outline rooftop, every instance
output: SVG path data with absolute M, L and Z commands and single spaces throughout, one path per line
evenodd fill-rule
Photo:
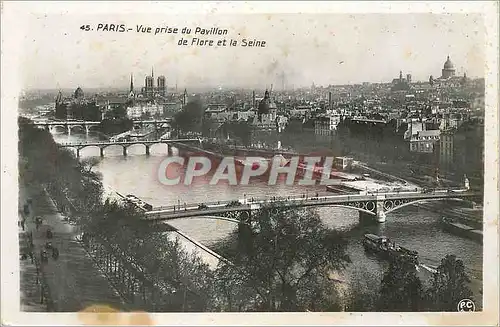
M 418 134 L 420 136 L 439 136 L 440 134 L 440 130 L 422 130 L 424 131 L 419 131 Z

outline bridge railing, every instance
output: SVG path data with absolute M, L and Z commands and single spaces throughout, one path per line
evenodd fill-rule
M 240 207 L 245 205 L 258 204 L 269 204 L 281 202 L 290 204 L 307 202 L 310 201 L 316 201 L 332 199 L 338 199 L 353 200 L 357 199 L 360 195 L 342 195 L 332 196 L 322 195 L 314 196 L 303 194 L 304 195 L 287 196 L 264 198 L 258 198 L 248 197 L 245 199 L 238 199 L 230 201 L 217 201 L 197 203 L 183 203 L 166 206 L 158 206 L 153 208 L 153 211 L 171 210 L 180 208 L 181 210 L 185 208 L 189 210 L 194 210 L 199 208 L 199 206 L 204 205 L 209 208 L 207 209 L 225 207 L 232 203 L 239 202 L 239 205 L 234 205 L 234 207 Z
M 377 200 L 376 196 L 384 196 L 385 199 L 401 199 L 409 197 L 413 199 L 440 198 L 469 197 L 477 194 L 474 192 L 459 190 L 454 191 L 443 190 L 431 191 L 433 192 L 417 191 L 383 192 L 368 192 L 364 194 L 330 195 L 321 194 L 315 195 L 306 194 L 283 197 L 259 198 L 247 197 L 243 199 L 237 199 L 230 201 L 215 201 L 199 203 L 182 203 L 173 205 L 153 207 L 153 211 L 172 210 L 176 209 L 185 210 L 198 210 L 203 205 L 209 207 L 203 209 L 214 209 L 224 207 L 232 203 L 239 202 L 239 206 L 235 205 L 234 207 L 239 207 L 244 205 L 257 204 L 269 204 L 278 202 L 282 202 L 292 204 L 298 204 L 308 202 L 336 200 L 343 201 L 356 201 Z
M 59 143 L 60 146 L 83 146 L 88 145 L 86 146 L 95 145 L 111 145 L 115 144 L 119 145 L 124 144 L 149 144 L 177 142 L 197 142 L 200 140 L 198 139 L 164 139 L 162 140 L 148 140 L 126 141 L 115 141 L 93 142 L 83 142 L 75 143 L 71 142 Z

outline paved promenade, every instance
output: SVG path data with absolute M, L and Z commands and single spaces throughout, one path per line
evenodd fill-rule
M 47 251 L 49 258 L 48 263 L 41 263 L 40 274 L 47 284 L 48 290 L 50 311 L 61 312 L 76 312 L 84 309 L 92 305 L 108 305 L 123 311 L 129 310 L 120 297 L 107 280 L 100 272 L 92 260 L 76 240 L 77 231 L 75 227 L 63 221 L 63 217 L 58 213 L 52 200 L 46 195 L 45 191 L 29 189 L 21 186 L 20 203 L 22 209 L 27 199 L 31 199 L 30 213 L 26 216 L 25 225 L 25 233 L 32 232 L 33 238 L 35 260 L 40 258 L 40 253 L 48 240 L 45 233 L 50 227 L 54 236 L 50 241 L 59 251 L 59 259 L 53 259 L 51 250 Z M 31 263 L 29 255 L 26 259 L 21 261 L 21 298 L 22 310 L 29 311 L 42 311 L 48 310 L 40 305 L 40 286 L 36 283 L 37 277 L 35 265 Z M 44 220 L 37 231 L 35 219 L 38 215 Z

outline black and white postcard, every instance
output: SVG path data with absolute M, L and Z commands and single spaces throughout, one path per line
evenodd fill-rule
M 498 2 L 480 2 L 157 2 L 2 2 L 2 323 L 9 325 L 394 325 L 498 325 Z

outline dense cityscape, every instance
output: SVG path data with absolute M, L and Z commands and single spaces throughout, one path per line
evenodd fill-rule
M 379 149 L 377 161 L 393 161 L 405 158 L 410 163 L 415 161 L 433 167 L 445 176 L 457 174 L 462 178 L 464 173 L 478 179 L 476 185 L 481 189 L 484 145 L 484 79 L 470 79 L 465 75 L 457 76 L 452 61 L 448 56 L 438 79 L 430 75 L 429 80 L 424 82 L 413 82 L 410 74 L 403 75 L 402 71 L 391 83 L 380 84 L 366 83 L 359 85 L 312 86 L 308 88 L 289 89 L 283 72 L 279 88 L 271 83 L 266 90 L 217 90 L 200 93 L 189 93 L 187 89 L 178 90 L 176 85 L 167 91 L 166 78 L 162 75 L 155 78 L 153 69 L 144 81 L 144 86 L 134 86 L 134 78 L 130 76 L 130 89 L 126 92 L 106 92 L 87 94 L 78 86 L 74 92 L 64 94 L 60 91 L 55 94 L 25 94 L 21 99 L 21 104 L 44 103 L 38 106 L 31 105 L 31 112 L 47 119 L 100 121 L 104 134 L 119 134 L 130 129 L 132 120 L 160 119 L 178 115 L 180 125 L 178 131 L 182 133 L 190 132 L 205 137 L 229 137 L 232 144 L 272 149 L 295 147 L 300 152 L 302 144 L 289 141 L 292 135 L 303 134 L 302 140 L 311 138 L 315 146 L 330 146 L 334 139 L 346 129 L 351 133 L 370 139 L 382 136 L 385 140 L 387 149 Z M 188 108 L 191 116 L 179 114 L 183 108 Z M 349 152 L 345 147 L 338 152 Z
M 395 72 L 392 82 L 296 87 L 288 84 L 285 71 L 260 89 L 228 89 L 198 90 L 166 84 L 169 78 L 153 70 L 144 78 L 131 75 L 127 90 L 98 90 L 76 84 L 74 90 L 24 91 L 19 100 L 21 304 L 24 311 L 80 311 L 93 304 L 107 303 L 113 310 L 161 312 L 328 311 L 456 311 L 459 301 L 473 298 L 476 312 L 482 309 L 482 196 L 484 181 L 485 78 L 471 78 L 455 69 L 452 56 L 443 59 L 442 72 L 429 72 L 427 81 L 413 81 L 411 73 Z M 207 178 L 215 174 L 211 170 L 190 185 L 166 186 L 158 182 L 163 158 L 174 156 L 187 158 L 204 156 L 220 163 L 226 156 L 245 169 L 247 157 L 260 157 L 270 165 L 277 156 L 288 165 L 298 156 L 297 176 L 325 174 L 325 167 L 307 166 L 307 156 L 335 159 L 327 174 L 334 182 L 329 185 L 268 185 L 258 176 L 249 185 L 211 184 Z M 184 163 L 176 170 L 183 179 L 196 169 Z

